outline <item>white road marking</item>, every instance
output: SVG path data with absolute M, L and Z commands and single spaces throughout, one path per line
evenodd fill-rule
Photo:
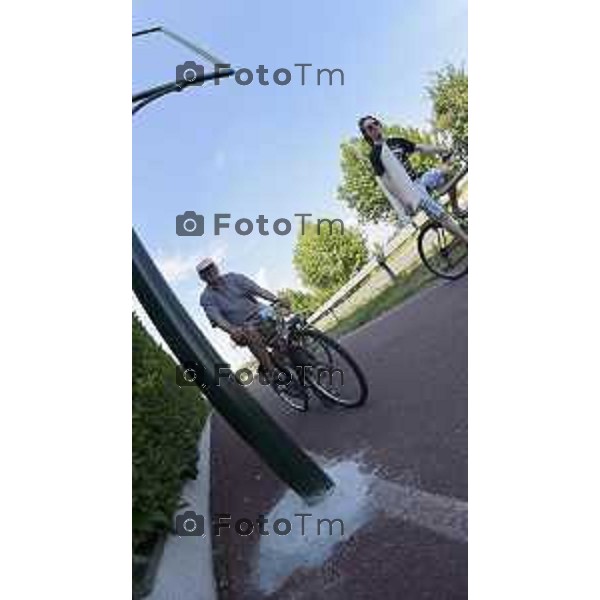
M 419 489 L 379 479 L 372 488 L 376 505 L 383 511 L 386 516 L 399 519 L 430 530 L 437 534 L 457 542 L 468 543 L 468 503 L 458 499 L 430 493 Z

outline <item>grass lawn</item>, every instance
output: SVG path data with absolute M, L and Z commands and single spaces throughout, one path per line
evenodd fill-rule
M 412 271 L 399 274 L 396 284 L 391 284 L 376 296 L 357 308 L 353 313 L 342 318 L 326 331 L 330 334 L 338 337 L 355 329 L 397 305 L 403 302 L 438 279 L 422 264 L 418 264 Z

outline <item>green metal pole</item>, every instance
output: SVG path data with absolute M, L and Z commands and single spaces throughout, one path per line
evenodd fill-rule
M 133 231 L 133 287 L 135 294 L 154 324 L 181 364 L 196 363 L 204 368 L 204 374 L 196 380 L 211 403 L 230 425 L 260 456 L 276 475 L 309 502 L 315 501 L 335 485 L 328 476 L 260 406 L 244 387 L 223 377 L 219 379 L 217 370 L 219 365 L 226 364 L 195 324 L 169 286 L 145 249 L 134 229 Z
M 217 370 L 224 362 L 190 317 L 160 273 L 133 229 L 133 287 L 135 294 L 159 332 L 182 365 L 193 363 L 204 368 L 203 376 L 195 380 L 214 407 L 243 439 L 250 445 L 271 468 L 277 476 L 308 501 L 315 501 L 333 487 L 334 483 L 326 474 L 260 406 L 252 396 L 240 385 L 225 378 L 219 378 Z M 133 95 L 133 115 L 137 114 L 141 108 L 166 95 L 192 86 L 188 81 L 178 81 L 161 85 Z M 133 33 L 134 37 L 161 32 L 214 64 L 220 61 L 195 44 L 173 32 L 161 27 L 155 27 Z M 231 76 L 235 70 L 227 69 L 203 74 L 202 80 L 217 79 Z

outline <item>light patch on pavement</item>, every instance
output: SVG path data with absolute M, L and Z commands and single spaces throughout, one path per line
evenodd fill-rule
M 362 527 L 378 517 L 397 519 L 428 529 L 440 535 L 461 543 L 467 543 L 467 502 L 426 492 L 414 487 L 400 484 L 382 479 L 362 463 L 359 456 L 352 459 L 326 463 L 324 468 L 336 484 L 335 488 L 318 503 L 309 505 L 290 489 L 284 494 L 267 516 L 269 535 L 259 537 L 255 571 L 255 585 L 266 595 L 278 590 L 288 577 L 301 568 L 317 568 L 326 562 L 337 545 L 346 541 Z M 288 535 L 278 535 L 273 530 L 273 523 L 278 519 L 286 519 L 293 525 Z M 333 535 L 329 535 L 329 526 L 325 520 L 317 534 L 317 523 L 319 519 L 341 519 L 343 523 L 343 535 L 338 521 L 332 525 Z M 301 529 L 301 513 L 305 514 L 303 533 Z
M 332 492 L 326 495 L 320 503 L 309 505 L 291 490 L 287 491 L 267 516 L 271 524 L 279 518 L 288 519 L 292 524 L 292 529 L 288 535 L 282 536 L 270 531 L 269 536 L 260 536 L 258 551 L 258 567 L 256 571 L 258 578 L 258 587 L 268 594 L 274 592 L 296 569 L 318 567 L 330 556 L 335 545 L 348 538 L 374 516 L 374 506 L 370 501 L 370 489 L 376 478 L 355 460 L 334 463 L 324 468 L 336 484 Z M 317 535 L 317 519 L 342 519 L 344 526 L 343 537 L 339 525 L 334 524 L 333 535 L 329 535 L 329 530 L 326 524 L 321 527 L 321 534 Z M 305 517 L 304 535 L 302 535 L 299 517 L 293 516 L 300 513 L 308 514 L 312 517 Z

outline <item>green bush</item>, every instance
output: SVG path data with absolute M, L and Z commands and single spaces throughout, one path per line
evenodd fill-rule
M 132 370 L 132 439 L 133 479 L 132 483 L 133 501 L 133 551 L 137 554 L 148 554 L 160 533 L 170 529 L 174 512 L 178 508 L 182 486 L 185 480 L 196 476 L 197 443 L 208 411 L 207 404 L 196 387 L 179 387 L 175 381 L 176 363 L 153 339 L 146 331 L 137 316 L 133 313 L 132 324 L 132 343 L 133 347 Z

